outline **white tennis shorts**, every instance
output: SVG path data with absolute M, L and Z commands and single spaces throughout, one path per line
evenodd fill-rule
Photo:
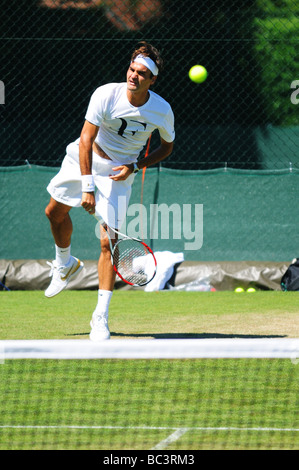
M 105 159 L 93 152 L 93 159 L 92 172 L 96 188 L 96 213 L 111 227 L 116 229 L 120 228 L 125 218 L 131 194 L 131 189 L 134 179 L 134 174 L 130 175 L 125 181 L 114 181 L 108 176 L 116 173 L 111 168 L 122 164 Z M 80 207 L 82 196 L 82 188 L 81 175 L 79 161 L 79 139 L 67 146 L 66 155 L 62 163 L 60 171 L 56 175 L 50 182 L 47 189 L 53 199 L 66 205 L 73 207 Z

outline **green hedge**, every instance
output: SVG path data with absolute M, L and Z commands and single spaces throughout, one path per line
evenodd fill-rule
M 254 41 L 255 54 L 260 72 L 260 79 L 259 84 L 261 87 L 260 93 L 264 102 L 266 118 L 271 123 L 275 125 L 286 126 L 298 125 L 298 115 L 299 107 L 291 103 L 291 83 L 295 80 L 299 80 L 299 4 L 297 0 L 256 0 L 257 8 L 257 12 L 254 21 Z

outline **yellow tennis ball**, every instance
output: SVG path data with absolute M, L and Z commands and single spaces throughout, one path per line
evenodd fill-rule
M 256 292 L 256 289 L 254 288 L 249 288 L 248 287 L 247 292 L 250 293 Z
M 239 293 L 240 293 L 244 292 L 244 288 L 240 287 L 237 287 L 234 291 L 234 292 Z
M 200 65 L 195 65 L 189 69 L 189 77 L 193 82 L 197 83 L 201 83 L 205 81 L 208 75 L 208 73 L 205 67 Z

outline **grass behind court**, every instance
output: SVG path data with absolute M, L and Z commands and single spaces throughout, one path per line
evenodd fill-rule
M 115 291 L 110 306 L 109 324 L 113 339 L 122 338 L 228 337 L 299 337 L 299 294 L 295 292 L 260 291 L 255 293 L 213 292 L 177 292 L 165 291 L 150 293 L 139 291 Z M 97 300 L 97 291 L 65 291 L 51 299 L 47 299 L 41 291 L 0 292 L 0 306 L 1 316 L 0 339 L 87 339 L 90 329 L 89 322 Z

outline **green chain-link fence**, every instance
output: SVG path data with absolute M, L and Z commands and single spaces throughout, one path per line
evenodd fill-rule
M 124 81 L 130 55 L 137 42 L 143 39 L 152 42 L 163 54 L 166 68 L 153 89 L 171 103 L 176 117 L 176 145 L 172 156 L 162 164 L 168 168 L 187 169 L 211 169 L 225 166 L 244 169 L 280 169 L 292 166 L 299 168 L 299 123 L 299 4 L 297 0 L 212 0 L 208 1 L 168 0 L 5 0 L 0 13 L 1 27 L 0 35 L 1 79 L 0 100 L 1 126 L 0 131 L 0 166 L 22 165 L 26 162 L 48 166 L 59 166 L 64 155 L 66 145 L 79 136 L 90 95 L 97 86 L 112 81 Z M 188 69 L 197 62 L 208 69 L 208 79 L 203 84 L 193 84 L 188 77 Z

